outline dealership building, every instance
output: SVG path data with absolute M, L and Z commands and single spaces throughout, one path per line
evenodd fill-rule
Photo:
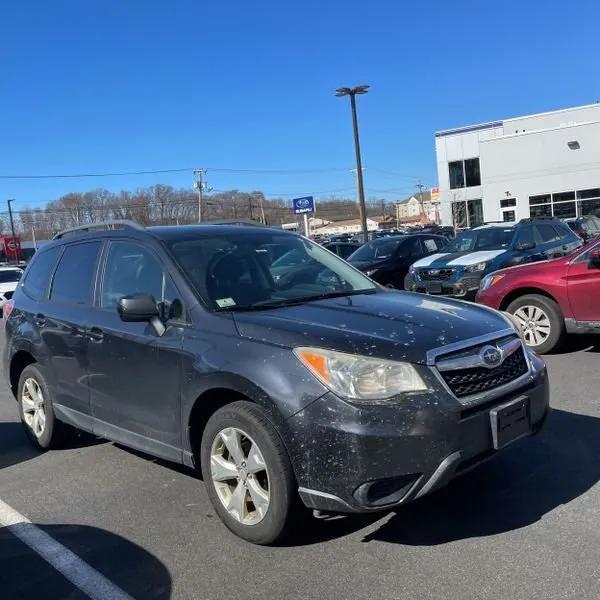
M 600 217 L 600 104 L 589 105 L 440 131 L 435 134 L 437 164 L 440 193 L 440 210 L 443 224 L 461 228 L 472 227 L 485 222 L 510 222 L 529 217 L 548 216 L 567 218 L 595 213 Z

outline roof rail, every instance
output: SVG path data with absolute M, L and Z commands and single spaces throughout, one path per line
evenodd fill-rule
M 543 220 L 549 221 L 560 220 L 556 217 L 550 216 L 535 216 L 537 217 L 524 218 L 519 221 L 519 223 L 526 223 L 536 221 L 545 221 Z
M 52 240 L 60 239 L 68 235 L 89 231 L 93 229 L 104 229 L 108 230 L 120 228 L 126 228 L 138 230 L 146 230 L 143 226 L 131 220 L 111 220 L 102 222 L 90 223 L 85 225 L 69 228 L 61 231 L 53 236 Z
M 204 221 L 200 224 L 209 225 L 226 225 L 245 226 L 268 227 L 268 225 L 264 225 L 257 221 L 249 219 L 239 218 L 241 219 L 219 219 L 208 221 Z

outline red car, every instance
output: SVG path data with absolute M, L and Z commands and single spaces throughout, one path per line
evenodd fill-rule
M 483 278 L 476 299 L 480 303 L 512 314 L 520 323 L 526 343 L 538 353 L 546 353 L 558 348 L 567 333 L 600 333 L 600 240 L 595 240 L 563 258 L 512 267 L 496 271 Z

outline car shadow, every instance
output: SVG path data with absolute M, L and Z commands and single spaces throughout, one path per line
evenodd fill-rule
M 131 597 L 159 600 L 169 600 L 172 592 L 172 579 L 168 569 L 159 559 L 144 549 L 119 535 L 94 527 L 78 525 L 36 525 L 41 529 L 88 564 Z M 18 528 L 33 528 L 28 522 L 7 527 L 0 528 L 0 586 L 2 598 L 19 598 L 23 600 L 37 600 L 41 598 L 87 598 L 49 564 L 18 538 Z M 68 559 L 62 562 L 68 566 Z
M 485 464 L 454 480 L 440 491 L 386 513 L 323 519 L 309 519 L 284 545 L 308 545 L 355 533 L 364 528 L 363 542 L 379 541 L 415 546 L 433 546 L 469 538 L 495 535 L 529 526 L 541 519 L 544 515 L 582 495 L 600 480 L 600 418 L 554 409 L 550 414 L 545 428 L 540 434 L 517 443 Z M 373 530 L 380 519 L 382 524 Z
M 600 418 L 559 410 L 553 410 L 549 415 L 547 425 L 540 435 L 526 440 L 468 474 L 455 480 L 446 488 L 430 496 L 394 511 L 394 516 L 375 531 L 367 534 L 363 541 L 367 542 L 375 540 L 417 546 L 433 546 L 467 538 L 490 536 L 522 528 L 534 523 L 553 510 L 572 501 L 587 491 L 600 480 Z
M 0 422 L 0 469 L 1 469 L 33 459 L 43 454 L 43 451 L 36 449 L 25 433 L 24 426 L 19 421 L 10 421 L 8 422 Z M 105 441 L 90 434 L 73 429 L 70 434 L 68 441 L 65 445 L 65 448 L 74 449 L 105 443 Z
M 584 351 L 594 353 L 600 353 L 600 335 L 586 334 L 576 334 L 567 336 L 566 341 L 556 350 L 550 354 L 556 355 L 569 354 Z

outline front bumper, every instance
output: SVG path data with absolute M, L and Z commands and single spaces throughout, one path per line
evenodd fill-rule
M 466 273 L 448 280 L 423 280 L 416 274 L 408 274 L 405 280 L 405 290 L 412 291 L 422 293 L 447 296 L 464 299 L 473 300 L 477 294 L 482 277 L 480 274 Z
M 433 373 L 428 383 L 434 389 L 430 393 L 406 398 L 399 404 L 382 403 L 378 405 L 360 406 L 350 404 L 329 393 L 289 419 L 286 443 L 294 466 L 301 498 L 307 507 L 332 512 L 368 512 L 385 509 L 408 502 L 443 486 L 456 476 L 495 455 L 490 417 L 490 410 L 515 398 L 526 396 L 529 400 L 530 433 L 536 433 L 541 429 L 549 408 L 548 379 L 543 361 L 531 355 L 531 372 L 519 388 L 482 403 L 466 404 L 440 388 Z

